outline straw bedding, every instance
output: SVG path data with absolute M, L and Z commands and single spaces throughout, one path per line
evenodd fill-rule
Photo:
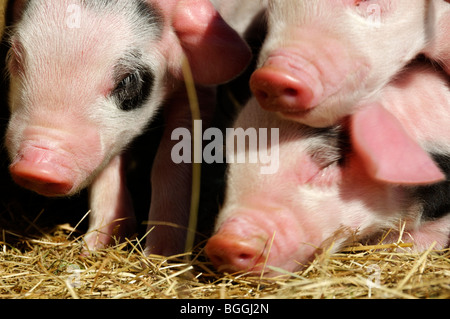
M 0 240 L 0 298 L 16 298 L 95 299 L 99 298 L 130 299 L 142 298 L 175 299 L 181 298 L 206 299 L 225 298 L 229 299 L 290 298 L 343 298 L 347 299 L 372 298 L 450 298 L 450 250 L 434 251 L 431 246 L 428 251 L 418 254 L 408 252 L 408 242 L 395 245 L 353 246 L 340 253 L 329 255 L 325 252 L 299 272 L 283 274 L 273 278 L 263 278 L 246 274 L 220 274 L 214 270 L 202 251 L 203 242 L 191 253 L 169 257 L 143 255 L 142 238 L 137 238 L 91 254 L 82 255 L 82 234 L 68 224 L 63 224 L 50 229 L 40 229 L 41 236 L 29 237 L 2 228 Z M 34 229 L 39 228 L 39 224 L 30 224 Z

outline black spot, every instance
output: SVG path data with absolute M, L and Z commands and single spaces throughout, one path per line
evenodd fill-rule
M 138 1 L 137 6 L 137 11 L 140 15 L 143 18 L 147 20 L 147 23 L 157 28 L 157 37 L 161 37 L 161 36 L 163 29 L 163 16 L 159 10 L 152 5 L 152 4 L 147 1 Z
M 125 73 L 120 81 L 112 93 L 112 96 L 116 98 L 119 108 L 125 111 L 129 111 L 137 109 L 144 105 L 152 91 L 155 77 L 152 71 L 146 68 L 144 68 Z
M 339 166 L 344 166 L 346 159 L 351 151 L 349 134 L 343 125 L 335 125 L 337 126 L 322 128 L 302 128 L 303 134 L 306 138 L 314 139 L 314 141 L 307 150 L 314 162 L 318 164 L 320 167 L 324 168 L 336 162 Z
M 446 176 L 446 180 L 432 185 L 416 187 L 413 193 L 413 198 L 417 198 L 422 202 L 423 208 L 423 219 L 428 220 L 438 219 L 450 213 L 450 155 L 438 154 L 430 154 Z

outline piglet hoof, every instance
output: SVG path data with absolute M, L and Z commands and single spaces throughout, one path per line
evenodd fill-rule
M 84 243 L 81 254 L 83 256 L 88 256 L 91 252 L 106 248 L 106 247 L 115 245 L 116 244 L 123 243 L 127 237 L 132 236 L 136 228 L 136 222 L 135 218 L 125 218 L 120 220 L 112 222 L 111 224 L 97 229 L 89 229 L 83 239 Z

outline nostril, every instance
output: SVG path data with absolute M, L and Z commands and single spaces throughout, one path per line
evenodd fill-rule
M 235 237 L 227 234 L 217 234 L 210 238 L 205 248 L 206 253 L 213 264 L 219 271 L 226 271 L 230 272 L 254 270 L 264 257 L 264 241 L 261 241 L 259 237 L 251 239 Z
M 240 253 L 242 254 L 239 254 L 238 258 L 241 260 L 245 261 L 246 260 L 250 260 L 254 258 L 254 256 L 250 254 L 244 253 Z
M 283 93 L 287 96 L 294 97 L 298 96 L 299 92 L 299 91 L 293 88 L 287 88 L 285 89 L 284 89 Z

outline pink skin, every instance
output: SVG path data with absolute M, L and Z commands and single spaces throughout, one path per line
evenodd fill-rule
M 272 0 L 268 6 L 268 35 L 260 55 L 257 69 L 251 78 L 250 86 L 258 101 L 264 109 L 276 112 L 283 117 L 316 127 L 326 127 L 334 124 L 354 111 L 354 106 L 364 99 L 375 95 L 409 62 L 421 53 L 426 55 L 440 64 L 449 72 L 450 62 L 450 50 L 448 36 L 450 29 L 450 4 L 442 0 L 401 0 L 397 1 L 387 0 L 376 1 L 342 0 L 338 1 L 322 0 L 313 2 L 288 0 L 283 2 Z M 420 21 L 427 21 L 425 26 Z
M 351 120 L 352 124 L 351 134 L 353 144 L 355 149 L 364 161 L 371 177 L 381 181 L 399 184 L 428 184 L 438 182 L 444 180 L 445 176 L 426 151 L 418 144 L 416 139 L 412 138 L 399 121 L 379 103 L 375 103 L 372 105 L 364 105 L 353 115 Z
M 24 114 L 20 112 L 13 113 L 6 136 L 6 144 L 12 155 L 12 162 L 10 166 L 10 172 L 17 183 L 42 195 L 51 196 L 58 196 L 75 193 L 81 187 L 86 186 L 85 182 L 91 173 L 101 166 L 105 155 L 101 145 L 101 138 L 99 133 L 92 122 L 85 118 L 81 117 L 78 109 L 72 113 L 64 111 L 47 114 L 44 109 L 37 108 Z M 67 119 L 63 125 L 48 124 L 53 122 L 58 123 L 63 118 Z M 83 132 L 83 139 L 80 139 L 80 132 Z M 21 131 L 21 135 L 16 134 Z
M 162 139 L 165 143 L 160 143 L 156 157 L 153 164 L 151 180 L 153 185 L 159 185 L 152 190 L 148 229 L 153 228 L 146 238 L 146 254 L 170 255 L 184 251 L 186 231 L 184 227 L 164 226 L 160 223 L 167 223 L 171 225 L 188 225 L 189 214 L 187 212 L 190 206 L 192 177 L 191 164 L 181 163 L 176 165 L 171 159 L 171 152 L 174 145 L 180 141 L 171 139 L 172 132 L 177 128 L 184 127 L 192 130 L 190 110 L 185 91 L 175 92 L 166 103 L 163 112 L 167 122 Z M 202 116 L 202 124 L 207 128 L 212 119 L 211 107 L 214 103 L 215 95 L 212 88 L 196 87 Z
M 414 250 L 419 251 L 428 248 L 435 240 L 437 249 L 447 247 L 450 236 L 450 214 L 433 221 L 422 221 L 421 204 L 409 194 L 409 188 L 377 179 L 367 161 L 367 156 L 352 139 L 352 145 L 341 164 L 332 159 L 334 146 L 329 144 L 326 136 L 316 135 L 308 136 L 309 128 L 288 120 L 284 120 L 260 108 L 255 98 L 244 107 L 234 127 L 279 128 L 279 169 L 275 174 L 260 175 L 260 167 L 264 164 L 236 163 L 229 164 L 226 197 L 216 224 L 216 232 L 208 241 L 205 250 L 214 265 L 221 271 L 234 272 L 240 271 L 261 272 L 264 264 L 292 271 L 299 269 L 323 250 L 338 251 L 344 244 L 357 240 L 370 239 L 376 242 L 380 232 L 389 228 L 397 228 L 400 221 L 406 222 L 404 239 L 414 243 Z M 448 146 L 450 115 L 448 111 L 450 92 L 446 78 L 430 67 L 415 65 L 384 89 L 378 102 L 383 107 L 390 110 L 410 139 L 429 152 L 448 152 Z M 355 120 L 351 118 L 342 125 L 351 131 L 359 119 Z M 267 266 L 263 271 L 267 277 L 278 273 Z M 396 242 L 399 234 L 393 234 L 385 242 Z
M 308 54 L 308 46 L 304 49 L 292 47 L 272 51 L 263 67 L 255 71 L 251 80 L 251 87 L 256 97 L 264 109 L 278 112 L 289 117 L 301 117 L 322 102 L 324 98 L 331 96 L 343 88 L 342 85 L 349 77 L 363 78 L 366 67 L 363 60 L 359 63 L 347 54 L 338 41 L 332 44 L 332 39 L 319 38 L 314 41 L 313 33 L 309 33 L 310 40 L 304 40 L 310 43 L 316 42 L 318 47 L 325 48 L 319 52 L 315 58 L 316 65 L 301 56 Z M 312 51 L 310 55 L 315 55 Z
M 444 145 L 450 130 L 447 124 L 448 118 L 447 111 L 449 106 L 450 96 L 446 77 L 434 75 L 428 68 L 413 64 L 412 68 L 423 76 L 407 76 L 399 75 L 397 81 L 385 88 L 379 100 L 359 105 L 351 120 L 352 124 L 351 134 L 354 147 L 363 160 L 371 177 L 381 181 L 399 184 L 424 184 L 437 182 L 445 178 L 425 151 L 429 151 L 429 140 L 438 145 Z M 401 93 L 404 89 L 411 93 Z M 421 92 L 420 96 L 413 93 Z M 428 100 L 434 103 L 426 104 Z M 429 105 L 433 106 L 431 112 Z M 427 86 L 430 90 L 424 90 Z M 426 109 L 423 105 L 427 105 Z
M 168 58 L 170 71 L 178 78 L 183 78 L 180 67 L 179 60 L 182 50 L 189 60 L 196 83 L 209 85 L 226 82 L 241 72 L 248 64 L 251 57 L 249 50 L 236 32 L 231 29 L 220 16 L 209 1 L 201 0 L 170 0 L 166 1 L 148 0 L 160 8 L 166 18 L 166 22 L 163 40 L 165 54 Z M 174 46 L 174 42 L 180 42 L 180 46 Z
M 127 188 L 125 174 L 126 160 L 124 155 L 116 155 L 110 162 L 100 173 L 94 180 L 90 186 L 89 199 L 90 209 L 94 212 L 103 212 L 103 214 L 91 214 L 89 221 L 89 229 L 84 238 L 86 251 L 93 250 L 103 247 L 114 239 L 119 239 L 131 233 L 135 230 L 136 224 L 135 216 L 133 214 L 133 207 L 132 200 Z
M 12 162 L 10 168 L 13 179 L 19 184 L 44 196 L 70 196 L 89 186 L 90 192 L 90 226 L 86 240 L 87 249 L 99 248 L 128 233 L 135 223 L 132 204 L 128 193 L 124 171 L 127 163 L 122 152 L 136 136 L 141 134 L 160 106 L 172 96 L 184 96 L 166 104 L 168 109 L 180 109 L 166 118 L 168 124 L 189 126 L 190 116 L 187 100 L 184 94 L 184 87 L 180 64 L 184 54 L 188 57 L 196 82 L 209 86 L 229 80 L 244 69 L 250 58 L 249 48 L 224 21 L 207 0 L 183 1 L 150 1 L 163 14 L 164 24 L 160 38 L 156 29 L 144 30 L 142 26 L 132 24 L 138 20 L 131 11 L 132 4 L 119 2 L 122 6 L 115 11 L 95 12 L 75 1 L 62 0 L 49 2 L 36 0 L 28 2 L 26 15 L 21 19 L 22 1 L 16 1 L 15 16 L 17 23 L 11 42 L 12 49 L 8 65 L 11 76 L 10 110 L 11 116 L 5 141 Z M 121 111 L 110 97 L 116 86 L 115 67 L 129 52 L 130 47 L 139 50 L 141 62 L 149 66 L 154 76 L 155 87 L 145 105 L 133 111 Z M 189 207 L 184 193 L 190 190 L 190 184 L 183 183 L 182 193 L 154 191 L 150 216 L 152 220 L 156 210 L 166 213 L 159 219 L 184 223 Z M 171 165 L 162 167 L 157 164 L 152 177 L 153 189 L 157 190 L 179 184 L 177 180 L 186 180 L 190 174 L 189 169 L 178 170 Z M 149 250 L 170 254 L 179 252 L 184 245 L 183 235 L 172 237 L 170 233 L 162 231 Z M 80 28 L 68 26 L 68 6 L 77 3 L 81 9 Z M 170 153 L 162 151 L 157 156 L 157 163 L 170 163 Z M 160 145 L 170 144 L 170 136 L 166 134 Z M 210 107 L 205 110 L 206 116 L 214 110 Z M 210 98 L 214 96 L 213 90 L 208 89 Z M 205 46 L 207 55 L 202 53 Z M 234 45 L 226 46 L 230 42 Z
M 196 83 L 208 85 L 225 82 L 243 70 L 248 64 L 250 57 L 250 52 L 236 32 L 232 31 L 214 9 L 209 1 L 199 0 L 184 0 L 180 1 L 152 1 L 159 7 L 166 17 L 171 17 L 166 22 L 163 39 L 163 43 L 168 61 L 168 68 L 175 77 L 182 78 L 179 60 L 170 61 L 175 56 L 173 42 L 180 41 L 181 47 L 189 60 L 194 79 Z M 174 164 L 170 157 L 172 147 L 176 142 L 171 140 L 171 133 L 175 128 L 184 127 L 191 129 L 192 122 L 189 105 L 183 86 L 171 93 L 170 99 L 166 103 L 164 112 L 167 125 L 152 168 L 152 185 L 159 185 L 153 188 L 149 218 L 148 230 L 152 229 L 147 236 L 145 254 L 153 254 L 170 255 L 182 252 L 185 244 L 186 227 L 188 222 L 188 215 L 191 191 L 191 166 L 187 164 Z M 211 107 L 214 103 L 215 94 L 213 88 L 197 86 L 197 93 L 202 113 L 203 126 L 207 127 L 213 111 Z M 183 226 L 181 228 L 170 226 L 163 226 L 164 223 Z M 176 194 L 174 199 L 170 194 Z
M 373 205 L 382 206 L 384 210 L 399 208 L 395 202 L 389 208 L 383 207 L 385 203 L 375 203 L 377 197 L 381 198 L 390 190 L 379 183 L 367 184 L 367 174 L 360 162 L 356 161 L 351 170 L 342 170 L 335 164 L 325 168 L 318 168 L 306 151 L 312 142 L 302 137 L 303 131 L 297 124 L 271 118 L 272 114 L 261 109 L 254 99 L 245 108 L 236 123 L 236 127 L 265 127 L 269 124 L 280 128 L 280 168 L 275 174 L 261 175 L 257 164 L 230 164 L 228 173 L 226 198 L 216 224 L 216 233 L 208 241 L 205 250 L 215 267 L 220 271 L 233 272 L 241 271 L 260 272 L 264 264 L 282 268 L 288 271 L 298 270 L 335 239 L 336 249 L 357 233 L 364 237 L 376 223 L 387 222 L 375 214 L 367 214 L 364 207 Z M 372 203 L 359 203 L 353 199 L 359 197 L 353 189 L 357 189 L 362 193 L 371 192 L 374 198 Z M 263 274 L 270 276 L 276 273 L 266 268 Z M 339 191 L 347 198 L 337 199 Z

